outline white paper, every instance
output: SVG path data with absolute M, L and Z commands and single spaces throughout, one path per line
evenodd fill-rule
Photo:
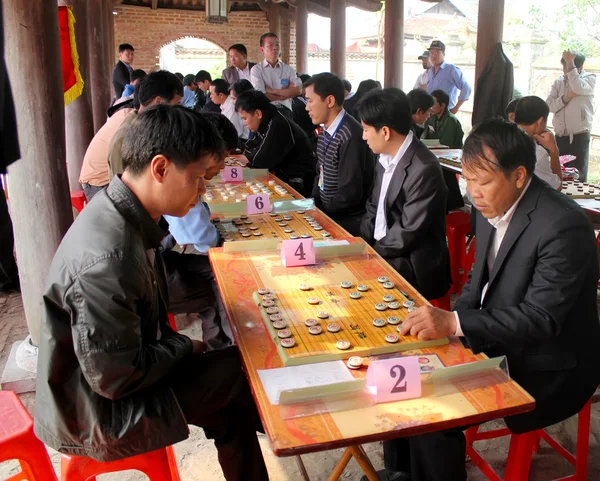
M 593 199 L 573 199 L 582 207 L 600 209 L 600 201 Z
M 315 246 L 313 247 L 328 247 L 333 246 L 350 245 L 349 241 L 345 240 L 325 240 L 321 241 L 315 241 L 313 245 Z
M 279 392 L 286 390 L 297 389 L 318 386 L 325 386 L 350 381 L 354 379 L 352 375 L 342 361 L 333 361 L 321 363 L 304 365 L 265 370 L 257 370 L 264 388 L 271 403 L 275 405 L 279 405 Z

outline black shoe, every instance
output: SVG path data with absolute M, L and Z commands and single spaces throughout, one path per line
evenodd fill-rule
M 393 471 L 385 469 L 377 471 L 378 476 L 380 481 L 411 481 L 411 477 L 410 473 Z M 360 481 L 369 481 L 366 475 L 362 477 Z

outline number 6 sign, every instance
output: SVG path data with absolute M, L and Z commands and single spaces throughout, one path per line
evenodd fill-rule
M 254 214 L 267 213 L 271 212 L 272 208 L 270 202 L 268 194 L 256 194 L 254 195 L 248 195 L 246 199 L 246 209 L 248 214 Z
M 311 238 L 307 239 L 302 239 L 286 240 L 282 241 L 282 247 L 281 251 L 282 263 L 287 267 L 292 267 L 310 265 L 315 264 L 315 254 L 313 240 L 314 239 Z
M 228 166 L 223 169 L 221 176 L 222 180 L 226 182 L 239 182 L 243 181 L 243 169 L 240 167 L 234 167 Z
M 421 397 L 421 382 L 418 356 L 410 356 L 375 361 L 370 363 L 367 373 L 367 388 L 374 397 L 376 403 L 383 403 Z

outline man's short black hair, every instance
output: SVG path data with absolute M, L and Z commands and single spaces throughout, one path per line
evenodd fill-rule
M 236 82 L 231 86 L 230 91 L 233 90 L 235 93 L 236 98 L 244 92 L 249 90 L 253 90 L 254 87 L 250 81 L 246 79 L 243 79 Z
M 198 83 L 202 83 L 206 81 L 207 81 L 211 82 L 212 80 L 210 73 L 204 70 L 200 70 L 196 75 L 195 78 L 195 82 Z
M 549 107 L 545 101 L 539 97 L 535 96 L 525 96 L 520 99 L 515 110 L 515 122 L 520 125 L 528 126 L 533 124 L 541 118 L 547 120 L 550 112 Z
M 351 92 L 352 90 L 352 84 L 346 79 L 344 79 L 343 82 L 345 91 Z
M 229 51 L 233 49 L 237 51 L 241 54 L 247 56 L 247 48 L 243 45 L 244 44 L 238 43 L 230 46 L 228 50 Z
M 341 106 L 343 105 L 345 96 L 343 81 L 334 74 L 327 72 L 314 75 L 307 80 L 303 85 L 305 87 L 312 86 L 315 93 L 324 100 L 327 97 L 331 95 L 335 98 L 336 105 Z
M 419 110 L 424 113 L 431 108 L 432 108 L 435 103 L 433 96 L 428 93 L 424 89 L 418 88 L 410 91 L 407 95 L 410 104 L 411 110 L 411 114 L 416 114 Z
M 203 155 L 214 155 L 220 157 L 224 156 L 222 140 L 211 122 L 201 114 L 179 105 L 172 106 L 163 104 L 159 104 L 146 109 L 137 116 L 127 131 L 122 149 L 125 170 L 134 175 L 139 175 L 148 167 L 155 156 L 161 154 L 173 162 L 178 169 L 198 161 Z
M 132 83 L 136 81 L 137 80 L 144 79 L 147 75 L 147 73 L 142 69 L 135 69 L 130 72 L 130 83 Z
M 202 113 L 202 115 L 207 118 L 216 129 L 223 141 L 224 150 L 228 151 L 232 151 L 238 148 L 239 143 L 237 130 L 230 120 L 224 114 L 213 112 Z
M 122 43 L 124 44 L 120 44 L 118 48 L 118 52 L 121 53 L 127 50 L 135 51 L 132 45 L 128 43 Z
M 578 52 L 577 52 L 574 60 L 574 64 L 576 68 L 578 68 L 582 67 L 586 59 L 586 58 L 582 53 Z M 561 64 L 564 65 L 566 64 L 565 60 L 561 56 Z
M 262 92 L 254 89 L 241 93 L 237 98 L 235 106 L 236 111 L 242 110 L 252 114 L 257 110 L 259 110 L 264 113 L 271 111 L 275 108 L 270 102 L 266 95 Z
M 431 94 L 431 96 L 435 98 L 440 105 L 445 104 L 444 111 L 448 111 L 449 101 L 450 103 L 449 95 L 445 92 L 442 90 L 434 90 Z
M 308 74 L 298 74 L 298 76 L 302 82 L 303 83 L 310 79 L 312 77 Z
M 140 84 L 138 95 L 139 103 L 144 106 L 148 106 L 154 98 L 159 97 L 165 100 L 168 104 L 176 94 L 183 96 L 183 85 L 179 79 L 173 73 L 162 70 L 161 71 L 153 72 L 146 76 Z
M 376 89 L 372 90 L 365 94 L 357 105 L 358 119 L 365 124 L 374 127 L 378 132 L 384 125 L 402 135 L 407 135 L 411 129 L 413 123 L 409 101 L 406 95 L 402 90 L 395 88 L 387 88 L 382 90 Z
M 185 86 L 189 86 L 193 84 L 195 84 L 195 75 L 193 74 L 188 74 L 184 77 L 183 81 L 183 85 Z
M 229 89 L 230 91 L 229 84 L 223 79 L 218 78 L 213 81 L 212 81 L 210 85 L 214 87 L 216 95 L 217 94 L 222 94 L 228 96 L 229 94 Z
M 263 47 L 265 42 L 266 38 L 270 38 L 270 37 L 274 38 L 279 39 L 277 35 L 276 34 L 272 32 L 270 32 L 263 34 L 260 38 L 260 47 Z
M 521 165 L 525 167 L 529 176 L 533 174 L 536 162 L 536 148 L 533 139 L 515 123 L 506 120 L 499 117 L 495 117 L 485 120 L 474 128 L 464 143 L 462 161 L 464 167 L 471 168 L 489 168 L 490 163 L 495 170 L 500 170 L 507 176 Z
M 175 72 L 174 75 L 182 82 L 183 82 L 184 76 L 179 72 Z

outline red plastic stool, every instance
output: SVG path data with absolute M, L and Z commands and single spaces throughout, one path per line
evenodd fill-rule
M 0 391 L 0 462 L 15 459 L 20 463 L 21 471 L 5 481 L 58 481 L 44 444 L 33 433 L 33 420 L 15 393 L 11 391 Z
M 176 317 L 172 314 L 168 314 L 168 319 L 170 327 L 176 332 L 177 332 L 177 328 L 175 318 Z
M 137 470 L 147 475 L 150 481 L 180 481 L 176 460 L 172 446 L 125 459 L 109 462 L 99 462 L 90 458 L 75 456 L 61 455 L 61 481 L 94 481 L 98 475 L 114 472 L 129 470 Z
M 538 430 L 518 435 L 512 433 L 506 428 L 478 433 L 478 426 L 470 428 L 466 431 L 467 448 L 465 453 L 490 481 L 527 481 L 529 477 L 531 458 L 538 450 L 540 440 L 544 440 L 562 457 L 575 466 L 575 473 L 553 481 L 587 481 L 588 455 L 591 411 L 591 400 L 586 403 L 578 415 L 578 426 L 576 456 L 568 451 L 543 429 Z M 504 478 L 500 478 L 491 467 L 473 447 L 473 443 L 480 440 L 492 439 L 506 435 L 511 435 L 508 457 Z
M 454 294 L 462 292 L 463 280 L 460 274 L 460 269 L 467 271 L 466 261 L 467 255 L 467 235 L 471 233 L 471 226 L 469 213 L 461 212 L 452 212 L 446 215 L 446 234 L 450 259 L 452 283 L 450 293 Z
M 87 200 L 85 196 L 83 191 L 71 191 L 71 200 L 72 206 L 76 209 L 78 213 L 82 213 L 81 212 L 86 204 L 87 204 Z
M 450 298 L 449 291 L 446 295 L 440 298 L 431 300 L 429 301 L 432 306 L 445 310 L 450 311 Z

